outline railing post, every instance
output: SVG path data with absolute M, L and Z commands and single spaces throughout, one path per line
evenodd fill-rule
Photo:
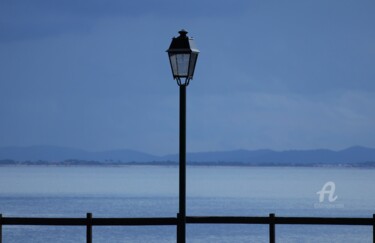
M 0 214 L 0 243 L 2 243 L 2 214 Z
M 269 242 L 271 243 L 275 243 L 275 215 L 276 214 L 272 213 L 270 214 L 269 215 L 270 220 L 269 227 Z
M 185 243 L 186 241 L 186 237 L 185 228 L 186 222 L 184 217 L 182 217 L 182 214 L 178 213 L 177 214 L 177 243 Z
M 92 213 L 87 213 L 87 220 L 86 224 L 87 228 L 86 229 L 86 242 L 88 243 L 92 243 Z
M 176 242 L 178 243 L 179 236 L 180 224 L 179 213 L 177 213 L 176 218 L 177 216 L 177 220 L 176 223 L 177 221 L 176 228 Z

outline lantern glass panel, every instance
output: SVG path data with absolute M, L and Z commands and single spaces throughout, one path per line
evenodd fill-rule
M 172 68 L 173 74 L 176 77 L 188 77 L 189 73 L 189 64 L 190 54 L 188 53 L 173 53 L 175 54 L 170 54 L 170 60 Z
M 189 66 L 189 77 L 192 78 L 194 74 L 195 67 L 198 55 L 198 53 L 193 53 L 195 52 L 191 53 L 190 61 Z

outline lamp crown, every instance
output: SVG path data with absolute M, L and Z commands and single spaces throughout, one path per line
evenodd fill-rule
M 183 29 L 178 32 L 180 35 L 180 37 L 186 37 L 188 32 L 184 29 Z

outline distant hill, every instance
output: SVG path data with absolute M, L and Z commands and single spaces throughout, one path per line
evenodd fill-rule
M 9 159 L 17 161 L 40 161 L 38 160 L 46 161 L 55 162 L 73 159 L 78 160 L 94 161 L 98 161 L 102 162 L 109 161 L 133 162 L 137 162 L 154 161 L 157 157 L 152 155 L 132 150 L 115 150 L 100 152 L 91 152 L 83 150 L 72 148 L 52 146 L 32 146 L 28 147 L 6 147 L 0 148 L 0 160 Z
M 375 149 L 357 146 L 338 151 L 325 149 L 307 150 L 290 150 L 284 151 L 264 150 L 239 150 L 210 152 L 188 153 L 187 158 L 188 163 L 193 164 L 227 164 L 260 165 L 307 165 L 326 164 L 330 165 L 343 164 L 375 164 Z M 50 162 L 77 161 L 94 161 L 102 163 L 161 163 L 165 162 L 174 163 L 178 163 L 178 154 L 162 156 L 157 156 L 137 151 L 124 149 L 122 150 L 114 150 L 99 152 L 91 152 L 83 150 L 71 148 L 52 146 L 32 146 L 28 147 L 6 147 L 0 148 L 0 160 L 15 161 L 23 162 L 28 161 L 43 161 Z
M 250 164 L 255 164 L 259 165 L 264 164 L 321 164 L 335 164 L 344 163 L 342 164 L 354 163 L 375 162 L 375 149 L 357 146 L 338 151 L 335 151 L 326 149 L 306 150 L 290 150 L 286 151 L 262 150 L 241 150 L 213 152 L 187 153 L 187 160 L 192 163 L 197 162 L 232 162 Z M 167 160 L 177 161 L 177 155 L 171 155 L 163 157 Z

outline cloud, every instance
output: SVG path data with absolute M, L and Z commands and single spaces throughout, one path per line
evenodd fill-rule
M 215 1 L 215 5 L 210 1 L 141 1 L 9 1 L 0 1 L 0 109 L 3 118 L 0 122 L 1 145 L 67 144 L 86 149 L 132 148 L 160 154 L 176 151 L 178 139 L 178 87 L 172 78 L 166 52 L 171 39 L 181 27 L 187 28 L 194 37 L 201 52 L 194 78 L 188 89 L 188 141 L 191 151 L 214 149 L 261 148 L 313 148 L 318 147 L 339 148 L 355 144 L 374 146 L 372 129 L 375 86 L 374 51 L 375 33 L 372 25 L 374 17 L 370 3 L 365 7 L 354 4 L 322 7 L 316 2 Z
M 188 3 L 184 1 L 161 0 L 157 1 L 150 0 L 132 1 L 111 0 L 107 1 L 100 0 L 86 1 L 66 0 L 62 1 L 46 0 L 41 0 L 29 1 L 25 0 L 17 1 L 9 1 L 5 0 L 0 2 L 0 42 L 5 42 L 54 36 L 66 33 L 81 33 L 90 32 L 98 23 L 101 19 L 122 17 L 126 18 L 130 21 L 135 18 L 140 18 L 144 16 L 152 16 L 165 19 L 190 19 L 202 17 L 207 18 L 218 16 L 222 17 L 229 16 L 235 13 L 243 12 L 244 1 L 231 2 L 225 1 L 215 1 L 214 5 L 209 1 L 204 2 L 195 0 Z

